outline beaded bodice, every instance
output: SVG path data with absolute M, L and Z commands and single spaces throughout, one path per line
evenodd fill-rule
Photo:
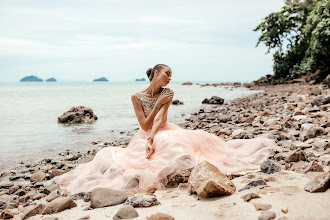
M 136 92 L 135 95 L 139 100 L 141 103 L 145 117 L 149 117 L 148 116 L 151 112 L 155 105 L 159 97 L 164 94 L 170 91 L 170 89 L 168 88 L 164 88 L 162 92 L 161 92 L 159 96 L 151 98 L 149 98 L 145 96 L 140 92 Z M 164 120 L 161 126 L 162 127 L 166 124 L 167 118 L 167 113 L 164 118 Z

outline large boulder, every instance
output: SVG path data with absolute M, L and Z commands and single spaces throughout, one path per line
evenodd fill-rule
M 216 167 L 210 163 L 206 161 L 202 161 L 193 169 L 188 181 L 189 187 L 191 193 L 196 193 L 201 196 L 206 197 L 213 197 L 233 194 L 236 190 L 236 188 L 232 181 Z
M 110 188 L 95 188 L 91 193 L 91 207 L 94 208 L 99 208 L 116 205 L 123 203 L 127 199 L 127 195 L 121 191 L 109 189 Z
M 78 123 L 88 123 L 93 122 L 98 119 L 96 115 L 94 114 L 92 109 L 88 107 L 80 106 L 78 107 L 73 107 L 68 111 L 64 113 L 63 114 L 62 116 L 58 117 L 58 122 L 61 123 L 71 123 L 69 124 Z
M 213 96 L 209 99 L 205 98 L 202 102 L 202 104 L 222 104 L 224 103 L 224 99 L 221 98 L 217 96 Z

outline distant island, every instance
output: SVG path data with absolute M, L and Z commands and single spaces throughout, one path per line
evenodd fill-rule
M 146 79 L 144 78 L 139 78 L 141 79 L 137 79 L 134 81 L 146 81 Z
M 110 81 L 105 77 L 100 77 L 102 78 L 95 79 L 92 81 L 97 82 L 105 82 Z
M 20 82 L 41 82 L 44 81 L 40 78 L 39 78 L 36 76 L 30 75 L 32 76 L 27 76 L 21 79 Z
M 58 81 L 54 78 L 50 78 L 45 81 L 47 82 L 54 82 Z

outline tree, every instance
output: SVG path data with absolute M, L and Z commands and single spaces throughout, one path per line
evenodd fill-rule
M 257 46 L 263 41 L 268 48 L 268 54 L 271 49 L 276 49 L 273 58 L 274 62 L 273 69 L 275 77 L 294 77 L 298 75 L 307 73 L 309 71 L 315 71 L 320 68 L 325 72 L 329 72 L 330 54 L 330 0 L 286 0 L 285 5 L 280 12 L 275 12 L 268 15 L 253 31 L 261 31 L 262 33 L 258 40 Z

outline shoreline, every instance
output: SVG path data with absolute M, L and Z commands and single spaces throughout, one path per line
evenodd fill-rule
M 292 85 L 280 85 L 261 87 L 251 87 L 252 90 L 264 90 L 261 92 L 231 101 L 222 105 L 203 105 L 198 112 L 193 112 L 178 126 L 188 129 L 201 129 L 214 134 L 225 140 L 246 138 L 265 137 L 274 139 L 277 143 L 281 150 L 272 154 L 271 158 L 278 163 L 283 171 L 273 175 L 273 180 L 267 175 L 262 173 L 250 174 L 234 178 L 233 182 L 239 186 L 259 176 L 269 183 L 268 187 L 256 187 L 255 191 L 266 195 L 270 193 L 278 197 L 278 202 L 266 197 L 260 201 L 267 202 L 272 202 L 273 206 L 277 208 L 275 212 L 277 216 L 295 218 L 302 216 L 290 204 L 290 198 L 298 199 L 301 207 L 296 209 L 302 211 L 309 206 L 304 206 L 303 199 L 308 199 L 311 195 L 317 203 L 329 196 L 329 190 L 323 193 L 319 193 L 318 200 L 310 193 L 303 190 L 305 183 L 317 174 L 330 172 L 330 104 L 326 98 L 330 96 L 330 90 L 323 85 L 308 85 L 294 84 Z M 114 146 L 110 143 L 99 141 L 94 144 L 87 153 L 71 154 L 66 151 L 62 152 L 62 159 L 57 161 L 47 157 L 32 165 L 26 164 L 14 170 L 1 173 L 0 184 L 10 184 L 6 187 L 0 187 L 0 200 L 4 195 L 14 201 L 7 203 L 7 209 L 17 214 L 22 213 L 25 207 L 46 197 L 45 189 L 50 190 L 52 179 L 74 168 L 79 164 L 92 160 L 97 151 L 105 147 L 124 147 L 119 145 Z M 245 193 L 236 192 L 234 195 L 209 201 L 210 206 L 216 205 L 215 209 L 209 213 L 216 219 L 222 219 L 233 213 L 238 218 L 243 216 L 236 212 L 240 207 L 244 209 L 246 204 L 237 201 L 232 203 Z M 156 191 L 155 194 L 163 199 L 165 204 L 176 198 L 185 198 L 186 191 L 181 189 L 168 189 L 163 191 Z M 64 219 L 74 218 L 75 213 L 82 211 L 82 207 L 87 205 L 78 199 L 78 207 L 52 215 Z M 327 208 L 316 204 L 312 205 L 314 210 L 309 210 L 304 213 L 306 218 L 312 217 L 319 213 L 325 212 Z M 303 151 L 307 161 L 289 161 L 286 159 L 295 153 Z M 148 208 L 144 211 L 137 211 L 142 214 L 141 219 L 160 210 L 162 205 Z M 214 213 L 219 205 L 219 201 L 225 202 L 222 205 L 231 203 L 226 214 Z M 29 197 L 24 203 L 18 201 L 33 191 L 41 197 L 33 199 Z M 25 191 L 24 195 L 9 193 L 8 189 L 15 186 L 20 190 Z M 290 210 L 288 214 L 280 211 L 281 201 Z M 92 219 L 99 215 L 97 209 L 88 212 Z M 112 216 L 120 207 L 101 208 L 112 212 Z M 291 193 L 292 185 L 290 178 L 302 178 L 295 180 L 295 188 Z M 173 217 L 179 217 L 183 214 L 174 207 L 178 211 L 171 213 Z M 249 219 L 256 218 L 258 212 L 249 210 L 252 214 Z M 38 215 L 30 219 L 40 219 L 44 216 Z M 168 210 L 169 206 L 164 205 L 167 214 L 171 214 Z M 192 201 L 189 206 L 200 202 Z M 35 179 L 39 174 L 41 180 Z M 166 196 L 174 193 L 177 196 Z M 282 193 L 286 193 L 281 199 Z
M 124 128 L 109 128 L 107 133 L 102 133 L 101 137 L 97 137 L 93 138 L 92 135 L 89 139 L 81 140 L 76 140 L 65 143 L 63 141 L 55 142 L 54 141 L 39 145 L 35 145 L 36 149 L 35 153 L 33 148 L 32 150 L 33 154 L 26 150 L 18 157 L 13 154 L 13 153 L 7 157 L 3 157 L 0 161 L 1 163 L 0 167 L 1 169 L 9 172 L 13 170 L 18 170 L 22 168 L 26 165 L 35 165 L 44 159 L 61 160 L 66 159 L 59 154 L 66 154 L 68 151 L 70 155 L 85 154 L 90 150 L 94 149 L 97 150 L 102 147 L 102 143 L 95 146 L 91 145 L 91 143 L 97 141 L 107 143 L 106 146 L 114 145 L 112 146 L 127 145 L 139 127 L 137 123 L 136 126 Z M 192 108 L 190 103 L 184 105 L 189 106 L 189 110 L 184 110 L 178 119 L 179 114 L 173 117 L 168 121 L 179 125 L 184 123 L 187 118 L 189 118 L 192 113 L 201 107 L 203 98 L 209 98 L 207 94 L 200 99 L 199 104 Z M 230 94 L 233 93 L 232 90 L 238 89 L 236 97 L 242 95 L 243 97 L 250 95 L 247 88 L 237 88 L 237 85 L 231 84 L 224 84 L 222 88 Z M 198 84 L 200 83 L 194 85 L 194 89 L 203 87 L 206 84 Z M 176 106 L 174 105 L 170 111 L 176 111 L 177 107 L 181 109 L 183 107 Z M 189 89 L 190 86 L 186 86 L 178 85 L 186 88 L 185 90 Z M 214 88 L 210 88 L 206 91 L 214 91 Z M 232 101 L 232 98 L 228 99 Z M 80 125 L 76 126 L 80 128 Z M 36 160 L 35 158 L 41 158 Z M 234 94 L 234 99 L 236 99 Z

